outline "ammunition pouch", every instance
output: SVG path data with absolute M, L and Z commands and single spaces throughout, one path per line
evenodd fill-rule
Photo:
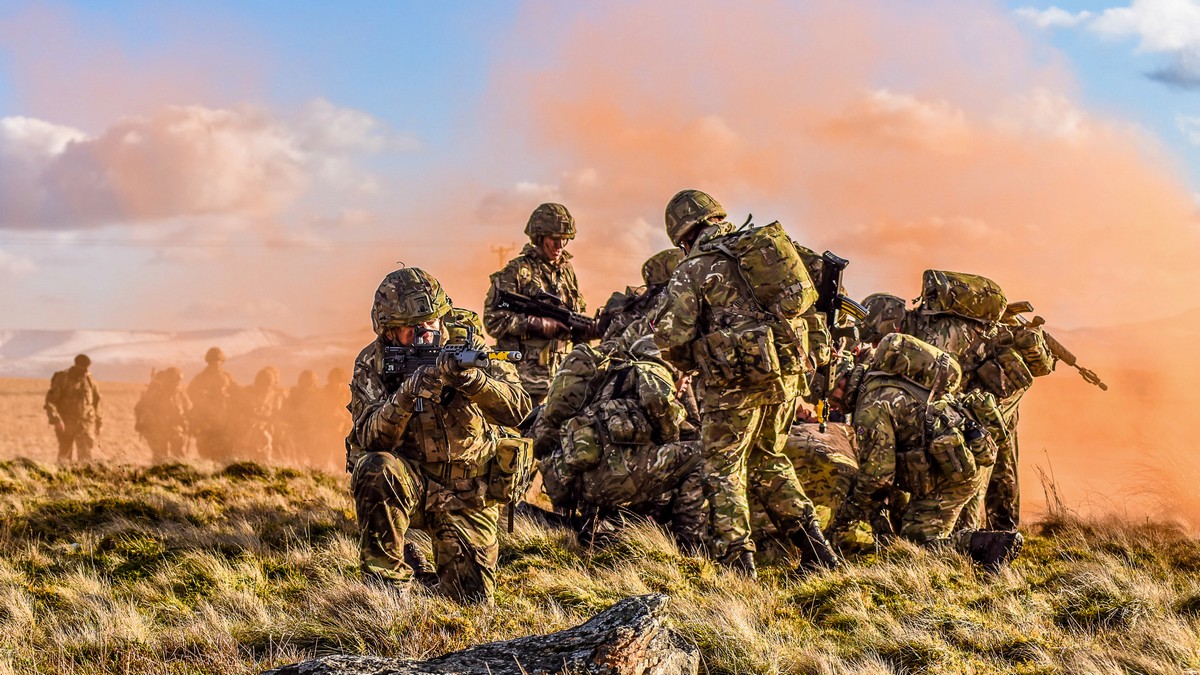
M 582 472 L 592 468 L 601 460 L 603 449 L 603 445 L 597 431 L 594 418 L 589 415 L 580 415 L 567 421 L 563 427 L 562 462 L 564 466 L 576 472 Z
M 781 368 L 773 331 L 769 326 L 757 325 L 739 330 L 725 328 L 714 331 L 706 335 L 697 344 L 697 365 L 704 377 L 706 386 L 719 387 L 735 383 L 754 384 L 775 380 L 780 376 Z
M 922 497 L 932 492 L 932 466 L 925 450 L 914 450 L 916 451 L 896 452 L 897 472 L 897 478 L 906 491 L 910 493 L 915 497 Z
M 1049 375 L 1053 370 L 1054 359 L 1050 354 L 1044 339 L 1037 331 L 1030 329 L 1021 329 L 1014 334 L 1013 347 L 1019 355 L 1033 376 L 1037 377 Z
M 487 497 L 494 502 L 510 503 L 524 495 L 531 480 L 533 463 L 532 440 L 521 437 L 504 437 L 497 442 L 495 454 L 491 461 L 488 473 Z
M 650 423 L 637 401 L 625 399 L 606 400 L 599 403 L 596 409 L 596 415 L 604 430 L 604 440 L 611 444 L 622 445 L 640 445 L 652 442 L 653 430 Z
M 995 441 L 986 429 L 972 420 L 968 420 L 963 429 L 963 437 L 967 446 L 974 458 L 975 465 L 980 468 L 986 468 L 994 465 L 998 450 Z
M 956 429 L 943 434 L 932 440 L 929 444 L 929 454 L 940 471 L 949 478 L 957 482 L 970 480 L 978 471 L 974 456 L 962 434 Z
M 1001 399 L 1009 397 L 1030 386 L 1033 381 L 1033 375 L 1019 354 L 1009 346 L 998 351 L 995 357 L 986 360 L 980 364 L 976 371 L 976 375 L 983 386 L 989 391 Z

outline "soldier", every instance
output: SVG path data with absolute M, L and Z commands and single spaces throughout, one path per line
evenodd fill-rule
M 326 397 L 314 372 L 306 369 L 299 374 L 296 385 L 289 390 L 279 412 L 281 430 L 287 454 L 297 461 L 311 462 L 323 456 L 328 456 L 330 447 L 336 448 L 340 446 L 340 440 L 331 424 L 326 409 Z
M 650 322 L 664 358 L 681 371 L 699 370 L 698 394 L 710 516 L 711 554 L 722 563 L 753 577 L 755 572 L 747 489 L 753 489 L 783 538 L 798 548 L 804 567 L 836 566 L 839 562 L 821 533 L 812 502 L 804 494 L 791 463 L 782 450 L 795 413 L 795 401 L 805 367 L 797 334 L 803 321 L 787 321 L 764 307 L 739 261 L 719 251 L 714 244 L 723 244 L 735 228 L 725 221 L 726 211 L 710 196 L 697 190 L 683 190 L 667 204 L 665 218 L 668 237 L 687 254 L 673 274 L 668 287 Z M 801 264 L 797 281 L 786 289 L 804 292 L 801 300 L 789 305 L 797 316 L 812 304 L 817 294 Z
M 49 424 L 54 427 L 59 447 L 57 460 L 61 463 L 74 460 L 87 461 L 93 458 L 91 452 L 102 429 L 99 392 L 88 371 L 91 361 L 88 356 L 81 354 L 75 357 L 73 366 L 66 370 L 55 372 L 52 377 L 50 387 L 46 395 L 44 407 L 47 414 Z
M 230 457 L 232 438 L 230 430 L 229 411 L 230 400 L 238 388 L 233 378 L 222 366 L 226 357 L 220 348 L 212 347 L 205 354 L 206 367 L 192 379 L 187 388 L 188 396 L 193 405 L 190 423 L 191 433 L 195 436 L 197 452 L 200 458 L 216 462 Z
M 986 479 L 985 468 L 995 461 L 996 445 L 991 436 L 1005 433 L 993 397 L 980 392 L 967 399 L 956 398 L 962 375 L 957 363 L 947 353 L 909 335 L 893 334 L 886 336 L 868 360 L 841 377 L 834 397 L 844 409 L 850 409 L 859 446 L 860 470 L 854 488 L 842 504 L 831 528 L 831 537 L 839 542 L 855 523 L 870 523 L 878 541 L 886 541 L 891 534 L 887 499 L 895 485 L 912 495 L 901 516 L 899 535 L 924 546 L 955 548 L 988 568 L 996 568 L 1017 554 L 1023 542 L 1020 533 L 956 530 L 957 518 L 968 500 Z
M 1017 477 L 1017 439 L 1018 403 L 1036 376 L 1046 375 L 1053 370 L 1053 360 L 1039 328 L 1020 326 L 1013 317 L 1006 317 L 1007 301 L 998 284 L 982 276 L 934 270 L 924 272 L 921 302 L 907 317 L 903 330 L 949 353 L 958 361 L 963 373 L 963 392 L 986 391 L 996 396 L 1005 415 L 1007 432 L 999 444 L 999 454 L 981 494 L 966 504 L 962 525 L 971 527 L 980 525 L 980 501 L 986 501 L 986 527 L 996 530 L 1015 530 L 1019 524 L 1019 487 Z
M 673 248 L 658 252 L 645 261 L 641 270 L 644 286 L 637 288 L 626 288 L 625 292 L 614 292 L 597 318 L 598 328 L 602 335 L 603 344 L 607 344 L 620 337 L 625 330 L 637 320 L 647 315 L 659 299 L 673 272 L 685 255 L 679 248 Z M 643 332 L 630 340 L 630 344 L 636 339 L 646 333 Z
M 279 384 L 279 371 L 272 365 L 261 369 L 256 375 L 253 384 L 239 389 L 232 400 L 230 422 L 232 430 L 234 453 L 240 459 L 267 462 L 279 459 L 274 455 L 282 450 L 279 429 L 279 415 L 284 399 L 284 393 Z
M 347 460 L 360 533 L 359 552 L 364 575 L 405 587 L 415 575 L 411 562 L 406 562 L 405 533 L 410 526 L 426 528 L 433 541 L 438 591 L 460 601 L 492 601 L 498 552 L 497 534 L 498 504 L 524 488 L 513 478 L 532 462 L 527 440 L 510 438 L 506 427 L 516 426 L 532 409 L 515 368 L 502 361 L 490 361 L 486 368 L 465 368 L 446 351 L 441 352 L 436 366 L 421 366 L 385 380 L 385 371 L 398 371 L 385 362 L 388 347 L 437 346 L 444 343 L 480 347 L 474 332 L 479 318 L 471 311 L 454 308 L 437 280 L 418 268 L 403 268 L 387 275 L 377 290 L 371 316 L 377 338 L 356 357 L 349 409 L 354 419 Z
M 564 249 L 576 233 L 574 219 L 563 205 L 550 203 L 540 205 L 532 212 L 524 232 L 530 239 L 519 255 L 491 277 L 491 285 L 484 303 L 484 325 L 501 350 L 519 350 L 524 356 L 518 367 L 522 383 L 536 407 L 545 398 L 551 378 L 573 346 L 569 327 L 556 319 L 523 314 L 498 307 L 498 289 L 532 297 L 547 293 L 557 299 L 566 309 L 580 313 L 586 309 L 571 262 L 571 255 Z
M 182 388 L 182 371 L 176 367 L 171 367 L 154 374 L 150 384 L 135 406 L 135 429 L 149 445 L 152 455 L 152 462 L 159 463 L 168 460 L 182 460 L 185 455 L 188 437 L 188 421 L 191 409 L 191 402 Z
M 902 332 L 908 319 L 907 305 L 903 298 L 885 293 L 875 293 L 866 297 L 861 304 L 868 309 L 868 315 L 858 325 L 860 344 L 875 347 L 884 336 L 891 333 Z
M 547 494 L 559 513 L 579 513 L 594 534 L 597 521 L 623 511 L 667 525 L 684 551 L 700 551 L 707 525 L 703 489 L 702 460 L 699 441 L 681 439 L 681 424 L 686 413 L 677 400 L 674 370 L 660 359 L 651 337 L 636 341 L 629 353 L 605 362 L 591 377 L 578 378 L 576 369 L 564 367 L 552 382 L 535 445 L 541 448 L 540 468 Z M 568 360 L 592 358 L 590 345 L 578 345 Z

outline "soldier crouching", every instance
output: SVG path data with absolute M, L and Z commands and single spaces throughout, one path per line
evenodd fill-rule
M 437 590 L 461 602 L 490 602 L 494 595 L 498 548 L 499 503 L 509 500 L 523 472 L 515 466 L 532 462 L 527 444 L 520 448 L 521 461 L 513 462 L 513 443 L 526 443 L 511 436 L 505 427 L 515 426 L 529 414 L 532 405 L 512 365 L 494 359 L 482 367 L 463 366 L 449 350 L 441 350 L 435 363 L 407 369 L 388 359 L 388 348 L 460 346 L 482 349 L 475 336 L 481 327 L 475 313 L 452 307 L 439 282 L 421 269 L 407 268 L 390 273 L 379 286 L 371 313 L 377 339 L 362 351 L 355 362 L 350 410 L 355 421 L 348 442 L 348 464 L 360 535 L 359 550 L 363 574 L 405 588 L 414 576 L 413 566 L 406 562 L 405 533 L 411 526 L 426 530 L 432 538 Z

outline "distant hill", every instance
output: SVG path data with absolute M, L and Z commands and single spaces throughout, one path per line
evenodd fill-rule
M 298 338 L 270 329 L 252 328 L 177 332 L 157 331 L 75 330 L 0 330 L 0 377 L 48 378 L 52 373 L 69 366 L 76 354 L 85 353 L 93 360 L 92 371 L 97 379 L 119 381 L 143 381 L 152 369 L 178 365 L 188 376 L 204 367 L 203 356 L 210 347 L 219 346 L 227 355 L 226 366 L 239 381 L 249 381 L 262 366 L 273 365 L 280 369 L 285 384 L 290 384 L 301 370 L 314 369 L 322 379 L 333 366 L 351 370 L 357 351 L 371 339 L 372 335 L 346 334 Z

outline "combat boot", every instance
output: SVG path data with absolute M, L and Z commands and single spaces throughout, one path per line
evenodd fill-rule
M 1018 555 L 1023 545 L 1023 537 L 1019 532 L 1011 531 L 977 531 L 971 535 L 968 552 L 970 557 L 977 563 L 989 571 L 995 571 Z
M 739 574 L 749 579 L 753 580 L 757 578 L 757 573 L 753 551 L 744 550 L 728 563 L 728 567 Z
M 801 566 L 804 570 L 811 571 L 821 568 L 830 569 L 837 569 L 841 567 L 842 563 L 822 533 L 817 518 L 813 515 L 804 522 L 803 527 L 790 535 L 789 540 L 799 551 L 801 558 Z
M 403 551 L 405 563 L 413 569 L 413 578 L 426 587 L 431 589 L 437 586 L 439 579 L 435 567 L 415 543 L 409 542 L 404 545 Z

